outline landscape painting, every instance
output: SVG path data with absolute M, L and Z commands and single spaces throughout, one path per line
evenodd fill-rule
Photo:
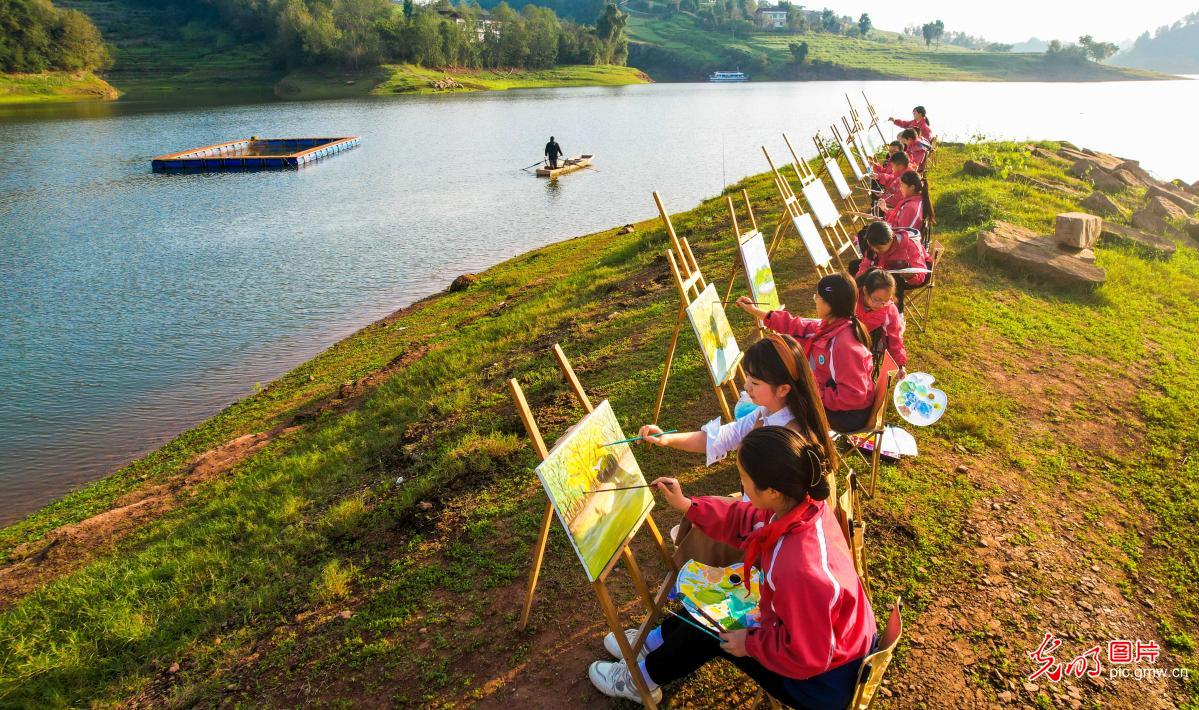
M 687 308 L 687 315 L 695 331 L 713 379 L 715 383 L 722 384 L 728 380 L 739 361 L 741 353 L 714 284 L 710 284 Z
M 761 309 L 769 311 L 782 309 L 763 236 L 760 232 L 756 232 L 740 244 L 740 252 L 749 283 L 752 298 Z
M 643 522 L 653 506 L 653 496 L 648 487 L 628 488 L 632 486 L 645 486 L 646 481 L 627 443 L 605 446 L 625 438 L 609 402 L 605 400 L 564 436 L 537 468 L 536 472 L 591 581 L 595 581 L 612 559 Z

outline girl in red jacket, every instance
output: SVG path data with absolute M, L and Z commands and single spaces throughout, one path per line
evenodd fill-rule
M 815 300 L 818 319 L 797 318 L 782 310 L 767 312 L 757 308 L 745 297 L 738 299 L 737 305 L 763 322 L 769 330 L 794 336 L 803 347 L 817 384 L 830 426 L 837 432 L 856 432 L 864 425 L 869 416 L 873 400 L 872 361 L 869 335 L 856 316 L 858 287 L 849 274 L 839 273 L 824 277 L 818 282 Z
M 895 118 L 888 119 L 895 125 L 903 129 L 914 129 L 922 139 L 926 141 L 931 141 L 931 130 L 924 106 L 918 106 L 913 109 L 913 119 L 909 121 Z
M 912 129 L 906 129 L 900 133 L 900 141 L 905 145 L 905 150 L 909 156 L 911 167 L 918 171 L 923 170 L 923 165 L 931 146 L 920 138 L 916 131 Z
M 887 212 L 884 219 L 894 230 L 913 230 L 920 231 L 924 229 L 923 223 L 926 215 L 932 216 L 932 208 L 926 188 L 927 183 L 915 171 L 909 171 L 900 175 L 896 182 L 899 199 Z
M 687 498 L 674 478 L 659 478 L 652 483 L 671 506 L 708 534 L 743 549 L 745 567 L 761 570 L 760 626 L 715 635 L 700 630 L 699 620 L 672 616 L 650 634 L 645 645 L 647 653 L 632 672 L 642 673 L 657 700 L 661 686 L 688 675 L 713 659 L 723 658 L 733 663 L 776 699 L 792 708 L 843 708 L 849 705 L 862 659 L 872 650 L 876 634 L 876 621 L 836 518 L 826 500 L 829 496 L 824 451 L 785 427 L 768 426 L 752 431 L 743 441 L 737 463 L 748 502 L 721 497 Z M 588 671 L 593 684 L 606 695 L 640 701 L 629 669 L 624 662 L 596 661 Z M 610 653 L 616 647 L 612 636 L 604 642 Z
M 912 170 L 909 156 L 904 151 L 899 151 L 889 157 L 888 162 L 891 167 L 889 174 L 876 176 L 876 180 L 883 190 L 882 200 L 885 204 L 886 211 L 894 208 L 902 197 L 899 184 L 902 175 Z
M 901 377 L 906 375 L 907 354 L 903 339 L 905 325 L 893 300 L 896 289 L 895 277 L 880 269 L 871 269 L 862 277 L 856 279 L 860 286 L 857 314 L 859 320 L 870 334 L 874 345 L 873 352 L 880 357 L 883 351 L 889 352 L 892 358 L 901 369 Z
M 861 259 L 851 263 L 850 268 L 858 279 L 866 274 L 871 268 L 879 268 L 888 271 L 907 269 L 927 269 L 927 256 L 916 232 L 904 230 L 894 230 L 888 222 L 881 221 L 870 224 L 866 229 L 864 236 L 865 250 Z M 896 278 L 898 310 L 903 313 L 905 291 L 924 285 L 927 279 L 926 273 L 900 275 Z

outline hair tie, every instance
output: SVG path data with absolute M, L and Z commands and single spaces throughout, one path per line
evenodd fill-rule
M 804 448 L 805 453 L 814 464 L 812 468 L 812 479 L 808 487 L 813 489 L 819 485 L 825 474 L 826 463 L 823 456 L 821 456 L 816 445 L 812 444 L 807 444 Z

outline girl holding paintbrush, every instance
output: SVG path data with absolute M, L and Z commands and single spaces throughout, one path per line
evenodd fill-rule
M 706 465 L 712 465 L 738 449 L 746 436 L 755 429 L 765 426 L 783 426 L 795 431 L 807 442 L 819 446 L 833 463 L 831 470 L 836 468 L 837 455 L 828 434 L 830 430 L 815 381 L 802 348 L 796 340 L 786 335 L 771 334 L 747 349 L 742 364 L 746 373 L 745 392 L 756 408 L 732 422 L 722 424 L 718 416 L 696 432 L 665 433 L 654 424 L 642 426 L 639 433 L 646 445 L 663 446 L 706 455 Z M 685 520 L 672 535 L 677 547 L 676 558 L 680 563 L 692 559 L 708 565 L 727 566 L 740 561 L 741 552 L 693 530 L 689 521 Z
M 776 699 L 793 708 L 844 708 L 849 704 L 862 659 L 871 651 L 876 634 L 875 619 L 834 512 L 829 505 L 829 463 L 822 447 L 810 443 L 792 429 L 770 425 L 750 432 L 741 444 L 737 463 L 747 502 L 719 496 L 688 498 L 674 478 L 659 478 L 652 483 L 670 505 L 708 535 L 740 549 L 746 570 L 756 566 L 763 574 L 759 607 L 761 626 L 716 634 L 686 612 L 671 616 L 647 637 L 645 654 L 631 670 L 624 661 L 593 663 L 588 673 L 593 684 L 606 695 L 640 701 L 631 673 L 641 673 L 657 699 L 661 686 L 688 675 L 710 661 L 721 657 L 733 663 Z M 614 638 L 607 638 L 605 648 L 617 648 Z

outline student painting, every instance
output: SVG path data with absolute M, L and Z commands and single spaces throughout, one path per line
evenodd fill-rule
M 919 171 L 923 169 L 923 166 L 931 146 L 920 139 L 916 131 L 910 128 L 900 132 L 900 141 L 904 146 L 910 160 L 910 164 L 913 169 Z
M 890 161 L 890 157 L 904 150 L 904 144 L 898 140 L 890 142 L 887 147 L 888 155 L 881 163 L 877 162 L 872 162 L 870 166 L 872 174 L 876 177 L 880 175 L 890 175 L 893 173 Z
M 881 175 L 876 178 L 883 191 L 882 201 L 887 211 L 894 208 L 902 198 L 900 187 L 900 180 L 903 174 L 912 171 L 910 158 L 906 152 L 899 151 L 889 157 L 890 172 L 885 175 Z
M 872 267 L 888 271 L 907 269 L 927 269 L 927 256 L 916 233 L 903 230 L 896 231 L 886 221 L 878 221 L 867 226 L 864 235 L 865 250 L 862 258 L 851 263 L 850 267 L 856 278 L 862 278 Z M 896 275 L 897 299 L 897 306 L 900 313 L 904 311 L 904 299 L 906 291 L 922 286 L 926 283 L 927 273 Z
M 722 460 L 731 452 L 738 450 L 745 437 L 753 430 L 765 426 L 783 426 L 795 431 L 808 442 L 820 446 L 829 460 L 837 462 L 836 450 L 828 435 L 829 429 L 817 386 L 803 349 L 796 340 L 788 336 L 771 334 L 747 349 L 741 364 L 746 373 L 745 390 L 755 409 L 731 422 L 723 424 L 718 416 L 696 431 L 665 434 L 654 424 L 642 426 L 638 433 L 645 445 L 655 445 L 705 455 L 706 465 L 710 466 Z M 692 559 L 714 566 L 726 566 L 740 561 L 740 552 L 704 536 L 684 521 L 677 532 L 672 533 L 678 550 L 676 556 L 682 562 Z
M 924 106 L 916 106 L 913 110 L 912 114 L 913 116 L 912 120 L 905 120 L 894 118 L 889 119 L 893 124 L 902 129 L 911 129 L 917 132 L 918 136 L 925 141 L 931 141 L 931 126 Z
M 925 215 L 932 217 L 933 211 L 927 189 L 927 182 L 917 173 L 909 170 L 899 176 L 896 182 L 899 198 L 893 206 L 886 212 L 884 219 L 895 231 L 906 230 L 923 231 Z
M 872 358 L 870 336 L 857 317 L 858 288 L 853 278 L 843 272 L 826 276 L 819 281 L 814 296 L 817 318 L 800 318 L 782 310 L 766 312 L 756 307 L 748 297 L 738 298 L 737 305 L 774 331 L 795 337 L 804 349 L 830 426 L 837 432 L 857 432 L 866 424 L 873 402 Z
M 873 352 L 876 357 L 881 357 L 883 352 L 889 353 L 894 361 L 900 367 L 901 379 L 906 373 L 907 352 L 903 339 L 905 324 L 894 301 L 896 290 L 896 282 L 894 277 L 881 269 L 872 269 L 856 280 L 860 286 L 857 310 L 858 319 L 870 334 L 873 345 Z
M 742 442 L 737 465 L 748 502 L 722 497 L 687 497 L 674 478 L 659 478 L 652 483 L 669 504 L 700 530 L 742 551 L 744 567 L 761 569 L 761 626 L 713 635 L 699 629 L 701 622 L 689 616 L 670 616 L 646 638 L 644 655 L 631 670 L 623 660 L 593 662 L 588 673 L 593 685 L 606 695 L 640 701 L 631 673 L 641 673 L 656 700 L 661 698 L 661 686 L 690 674 L 718 657 L 733 663 L 777 700 L 792 708 L 845 708 L 851 699 L 862 660 L 872 650 L 876 636 L 875 619 L 829 499 L 829 464 L 822 449 L 786 427 L 768 426 L 751 431 Z M 605 649 L 619 658 L 617 639 L 610 633 L 604 640 Z M 637 629 L 628 629 L 625 635 L 635 639 Z

